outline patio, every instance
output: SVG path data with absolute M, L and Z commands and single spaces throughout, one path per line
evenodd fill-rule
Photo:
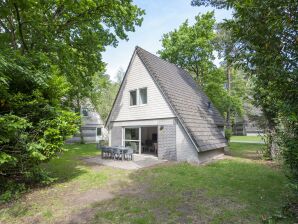
M 124 160 L 125 161 L 120 160 L 104 159 L 101 158 L 101 156 L 91 157 L 83 160 L 89 163 L 93 163 L 101 165 L 108 166 L 121 169 L 130 170 L 135 170 L 143 168 L 152 166 L 166 162 L 166 160 L 160 160 L 155 156 L 151 155 L 147 155 L 141 154 L 143 155 L 138 154 L 134 154 L 133 160 L 128 160 L 130 161 Z

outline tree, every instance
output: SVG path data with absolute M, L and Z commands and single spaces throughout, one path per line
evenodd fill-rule
M 91 101 L 93 105 L 94 105 L 96 110 L 100 115 L 103 121 L 107 121 L 106 120 L 112 108 L 112 106 L 120 86 L 118 83 L 113 83 L 110 79 L 108 75 L 105 75 L 101 76 L 97 76 L 99 77 L 93 81 L 99 83 L 100 83 L 100 88 L 94 88 L 91 95 Z
M 218 24 L 217 28 L 217 32 L 215 40 L 215 49 L 217 50 L 219 57 L 224 59 L 224 64 L 226 72 L 226 87 L 228 94 L 228 96 L 231 96 L 231 92 L 232 86 L 231 87 L 232 78 L 231 73 L 233 68 L 234 56 L 236 52 L 234 44 L 234 42 L 232 41 L 230 32 L 220 25 L 222 24 Z M 227 106 L 226 117 L 226 126 L 228 129 L 231 128 L 231 106 L 229 102 Z
M 278 143 L 286 165 L 289 169 L 293 182 L 296 187 L 296 197 L 298 194 L 297 188 L 298 178 L 298 107 L 298 92 L 297 88 L 298 78 L 298 60 L 298 46 L 297 41 L 298 31 L 297 27 L 298 13 L 298 2 L 294 0 L 265 0 L 261 1 L 255 0 L 248 1 L 236 0 L 193 0 L 192 5 L 200 6 L 203 5 L 209 5 L 219 8 L 233 9 L 233 19 L 226 21 L 225 25 L 231 31 L 232 37 L 239 52 L 237 56 L 237 60 L 251 77 L 254 82 L 255 90 L 254 98 L 256 105 L 261 107 L 267 120 L 268 152 L 271 158 L 276 154 Z
M 116 79 L 117 81 L 116 82 L 120 85 L 122 83 L 125 73 L 125 72 L 122 67 L 120 67 L 116 75 Z
M 209 11 L 208 13 L 196 16 L 195 19 L 195 24 L 192 26 L 189 25 L 187 20 L 177 29 L 173 31 L 163 35 L 162 40 L 162 45 L 163 49 L 158 51 L 158 54 L 160 54 L 161 58 L 168 60 L 168 61 L 188 70 L 189 72 L 193 74 L 195 79 L 200 85 L 205 85 L 203 80 L 210 69 L 213 69 L 213 65 L 212 61 L 214 58 L 213 54 L 214 48 L 212 42 L 214 40 L 215 36 L 214 28 L 215 24 L 214 13 Z
M 229 77 L 235 77 L 235 82 L 232 80 L 229 81 L 229 86 L 234 83 L 235 87 L 233 91 L 229 88 L 225 88 L 227 85 L 226 76 L 224 67 L 218 68 L 213 64 L 213 52 L 219 44 L 215 31 L 215 21 L 213 12 L 210 12 L 196 17 L 195 25 L 190 26 L 186 20 L 178 29 L 163 35 L 162 42 L 163 49 L 157 52 L 161 55 L 161 57 L 189 71 L 194 77 L 200 86 L 202 86 L 205 92 L 223 116 L 228 117 L 229 123 L 230 125 L 230 117 L 238 114 L 242 115 L 243 107 L 242 102 L 245 97 L 245 85 L 243 81 L 243 74 L 238 70 L 229 68 Z
M 0 136 L 0 170 L 1 194 L 9 182 L 14 181 L 21 183 L 29 181 L 35 176 L 34 172 L 40 163 L 50 159 L 62 151 L 63 140 L 66 136 L 74 133 L 79 124 L 77 117 L 71 110 L 75 106 L 80 107 L 80 101 L 86 97 L 90 97 L 94 84 L 94 77 L 104 70 L 105 65 L 102 61 L 101 54 L 108 45 L 117 46 L 118 39 L 127 39 L 127 32 L 135 30 L 135 26 L 141 26 L 144 11 L 132 4 L 131 0 L 117 0 L 112 2 L 95 0 L 87 1 L 57 1 L 53 0 L 43 1 L 6 0 L 0 2 L 0 98 L 0 121 L 1 125 Z
M 233 19 L 225 22 L 225 26 L 231 31 L 233 39 L 239 51 L 237 59 L 242 65 L 245 70 L 254 78 L 255 92 L 255 101 L 257 105 L 261 107 L 267 119 L 268 125 L 267 135 L 269 139 L 269 151 L 273 156 L 276 151 L 276 145 L 273 140 L 279 124 L 278 116 L 291 118 L 291 124 L 297 123 L 297 114 L 298 108 L 296 100 L 297 98 L 297 83 L 298 79 L 297 70 L 297 20 L 298 14 L 297 10 L 298 2 L 292 0 L 280 1 L 267 0 L 265 1 L 250 1 L 246 2 L 237 0 L 229 1 L 222 1 L 212 0 L 208 1 L 198 0 L 193 0 L 192 5 L 211 5 L 218 8 L 233 8 Z M 291 134 L 295 139 L 297 135 L 294 130 Z

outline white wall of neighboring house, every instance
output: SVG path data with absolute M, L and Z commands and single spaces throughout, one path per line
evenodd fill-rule
M 94 107 L 89 103 L 86 103 L 82 105 L 80 113 L 81 115 L 81 122 L 82 126 L 81 127 L 84 140 L 85 143 L 96 143 L 100 141 L 101 140 L 108 140 L 108 132 L 106 128 L 104 127 L 104 123 L 101 118 L 99 114 L 95 111 Z M 66 142 L 69 143 L 74 143 L 79 142 L 81 141 L 80 134 L 81 133 L 77 133 L 73 138 L 67 140 Z M 98 130 L 96 129 L 100 129 L 100 131 Z
M 82 130 L 85 142 L 89 142 L 91 143 L 98 142 L 101 140 L 107 140 L 108 138 L 108 131 L 104 128 L 104 124 L 99 114 L 91 107 L 82 107 L 81 111 L 82 119 Z M 87 116 L 83 116 L 86 115 L 86 111 L 88 111 Z M 98 131 L 99 127 L 102 131 Z M 98 132 L 100 132 L 100 135 L 98 135 Z M 82 111 L 85 110 L 84 112 Z

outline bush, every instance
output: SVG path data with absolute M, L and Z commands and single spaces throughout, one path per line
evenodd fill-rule
M 63 111 L 58 111 L 53 119 L 44 119 L 34 125 L 26 119 L 12 114 L 7 114 L 0 117 L 0 149 L 1 147 L 0 156 L 0 190 L 1 200 L 4 201 L 8 200 L 12 195 L 16 195 L 24 190 L 24 184 L 29 184 L 49 181 L 46 174 L 39 168 L 39 164 L 49 160 L 57 155 L 58 153 L 63 151 L 62 147 L 64 140 L 63 136 L 74 134 L 77 130 L 77 126 L 79 121 L 78 116 L 71 112 Z
M 2 186 L 3 192 L 1 192 L 0 197 L 0 203 L 4 203 L 16 198 L 18 198 L 21 193 L 25 192 L 26 188 L 24 183 L 16 183 L 13 181 L 9 181 L 7 182 L 3 182 L 4 185 Z
M 228 129 L 225 129 L 225 133 L 224 131 L 225 137 L 229 144 L 232 134 L 232 129 L 228 128 L 230 129 L 226 128 Z

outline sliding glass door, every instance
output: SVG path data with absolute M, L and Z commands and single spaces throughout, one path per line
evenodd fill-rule
M 125 147 L 129 147 L 133 149 L 134 153 L 138 153 L 140 152 L 141 136 L 141 130 L 138 126 L 138 128 L 124 128 L 124 143 Z

